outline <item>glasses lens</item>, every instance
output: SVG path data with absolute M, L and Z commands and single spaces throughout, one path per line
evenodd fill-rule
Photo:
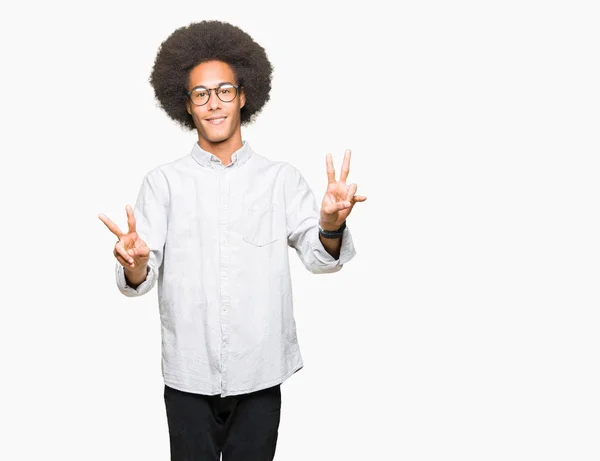
M 218 96 L 222 101 L 227 102 L 231 102 L 236 97 L 237 91 L 235 87 L 233 85 L 227 84 L 228 85 L 223 85 L 219 87 L 216 91 Z
M 197 105 L 202 105 L 206 104 L 209 98 L 209 91 L 203 88 L 196 88 L 191 92 L 190 97 L 193 103 Z

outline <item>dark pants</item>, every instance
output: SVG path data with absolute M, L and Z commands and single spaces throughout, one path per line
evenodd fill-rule
M 210 396 L 180 391 L 165 385 L 164 396 L 169 430 L 171 461 L 219 461 L 222 451 L 224 461 L 272 461 L 274 457 L 280 420 L 281 398 L 280 385 L 247 394 L 223 397 L 218 395 Z

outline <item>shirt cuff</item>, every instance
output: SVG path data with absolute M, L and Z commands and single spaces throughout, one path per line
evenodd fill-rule
M 337 266 L 341 267 L 355 256 L 356 252 L 351 233 L 347 225 L 342 234 L 342 240 L 339 257 L 337 260 L 327 252 L 319 238 L 318 227 L 316 229 L 316 240 L 313 244 L 313 255 L 320 263 L 324 268 L 333 268 Z
M 147 270 L 147 275 L 145 280 L 135 289 L 128 285 L 125 276 L 124 267 L 118 261 L 115 266 L 115 276 L 118 289 L 125 295 L 128 296 L 133 297 L 142 295 L 148 292 L 153 287 L 156 276 L 156 272 L 152 266 L 148 263 Z

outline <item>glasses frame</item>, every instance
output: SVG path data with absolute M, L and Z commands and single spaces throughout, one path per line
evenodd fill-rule
M 197 86 L 193 88 L 189 91 L 185 93 L 193 105 L 198 106 L 202 106 L 207 104 L 210 100 L 213 90 L 218 98 L 220 100 L 225 103 L 233 102 L 238 96 L 240 91 L 238 90 L 244 86 L 242 85 L 234 85 L 230 83 L 224 83 L 215 88 L 207 88 L 203 86 Z M 236 93 L 234 98 L 229 101 L 225 101 L 221 98 L 216 90 L 221 88 L 224 86 L 229 86 L 236 89 Z M 208 97 L 205 103 L 201 104 L 195 103 L 191 96 L 192 92 L 199 88 L 204 89 L 208 91 Z

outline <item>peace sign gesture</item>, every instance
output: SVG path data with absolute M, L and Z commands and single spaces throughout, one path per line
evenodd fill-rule
M 116 243 L 113 252 L 114 255 L 121 265 L 130 271 L 138 272 L 143 270 L 145 275 L 146 266 L 149 259 L 150 250 L 146 243 L 139 237 L 136 231 L 136 223 L 132 207 L 127 204 L 126 210 L 128 221 L 128 233 L 123 233 L 118 226 L 102 213 L 98 217 L 119 240 Z
M 320 216 L 320 225 L 325 230 L 337 230 L 347 218 L 356 202 L 362 202 L 366 200 L 367 196 L 355 195 L 358 186 L 355 184 L 346 185 L 346 181 L 349 173 L 350 165 L 351 152 L 348 148 L 345 152 L 340 175 L 339 180 L 335 180 L 335 171 L 331 154 L 326 154 L 326 161 L 328 184 L 326 192 L 322 202 Z

